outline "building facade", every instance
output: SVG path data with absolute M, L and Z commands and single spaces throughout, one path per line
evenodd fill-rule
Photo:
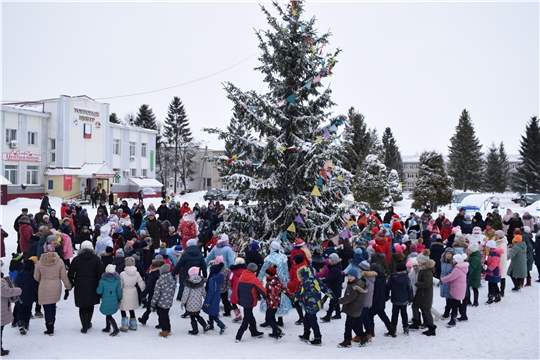
M 132 196 L 145 187 L 161 188 L 161 183 L 146 180 L 155 178 L 155 148 L 157 131 L 109 123 L 109 104 L 98 102 L 86 96 L 72 97 L 63 95 L 58 98 L 31 103 L 20 103 L 3 105 L 1 109 L 2 124 L 0 130 L 5 135 L 1 166 L 5 176 L 11 183 L 8 187 L 8 200 L 19 197 L 39 198 L 46 192 L 53 196 L 58 196 L 65 199 L 82 198 L 94 188 L 104 190 L 108 194 L 111 190 L 120 197 Z

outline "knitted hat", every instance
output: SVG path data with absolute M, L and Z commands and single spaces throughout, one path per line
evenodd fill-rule
M 247 267 L 247 269 L 254 273 L 258 271 L 258 266 L 254 263 L 249 263 Z
M 194 276 L 199 274 L 200 268 L 198 267 L 191 267 L 188 271 L 188 275 L 190 276 Z
M 149 213 L 148 211 L 148 216 L 155 216 L 155 212 L 151 211 Z
M 168 230 L 170 231 L 168 232 L 175 232 L 176 229 L 172 226 L 170 226 Z
M 479 250 L 479 245 L 476 243 L 470 243 L 468 247 L 468 250 L 471 252 L 475 252 Z
M 339 259 L 339 258 L 338 254 L 334 253 L 333 253 L 329 255 L 329 258 L 330 262 L 334 263 L 338 261 Z
M 135 260 L 133 257 L 128 257 L 126 258 L 125 259 L 125 264 L 126 268 L 128 266 L 135 266 L 136 261 Z
M 505 237 L 507 235 L 501 230 L 497 230 L 496 232 L 495 230 L 495 235 L 501 238 Z
M 461 227 L 459 226 L 454 227 L 452 229 L 452 233 L 455 234 L 459 231 L 461 231 Z
M 47 244 L 49 244 L 53 242 L 53 241 L 57 241 L 57 236 L 55 235 L 49 235 L 46 240 Z
M 237 257 L 235 260 L 235 265 L 238 265 L 245 264 L 245 260 L 241 257 Z
M 305 258 L 306 257 L 302 254 L 296 254 L 295 256 L 294 254 L 293 260 L 295 264 L 299 264 L 303 262 Z
M 123 250 L 121 249 L 117 249 L 116 252 L 116 257 L 124 257 L 125 255 Z
M 409 238 L 412 242 L 412 240 L 416 240 L 417 238 L 417 232 L 414 230 L 413 230 L 409 232 Z
M 156 253 L 154 257 L 154 260 L 164 260 L 164 258 L 160 253 Z
M 417 245 L 418 244 L 414 243 L 410 246 L 410 250 L 411 254 L 413 252 L 417 252 Z
M 406 246 L 401 244 L 394 244 L 394 248 L 395 252 L 399 254 L 403 254 L 403 253 L 406 248 Z
M 529 226 L 523 226 L 523 228 L 522 228 L 524 233 L 526 233 L 530 234 L 531 232 L 531 230 Z
M 220 255 L 216 256 L 214 263 L 215 264 L 220 264 L 224 262 L 224 258 L 223 255 Z
M 191 239 L 187 241 L 186 245 L 187 247 L 192 246 L 196 246 L 197 244 L 197 239 L 193 238 L 195 239 Z
M 19 261 L 23 259 L 23 253 L 12 253 L 12 260 L 17 261 Z
M 358 270 L 354 268 L 350 268 L 347 272 L 347 275 L 352 276 L 356 278 L 359 278 L 359 274 Z
M 144 249 L 145 248 L 148 246 L 148 242 L 145 240 L 141 240 L 140 243 L 140 247 Z
M 210 267 L 210 270 L 209 275 L 218 274 L 224 266 L 224 264 L 222 263 L 218 264 L 215 264 Z
M 23 268 L 25 270 L 31 271 L 34 270 L 35 266 L 35 265 L 34 261 L 24 261 Z
M 273 266 L 271 266 L 266 269 L 266 274 L 268 274 L 272 276 L 275 276 L 277 272 L 277 269 L 275 265 Z
M 273 241 L 270 245 L 270 252 L 279 252 L 280 248 L 280 243 L 276 241 Z
M 223 243 L 228 244 L 229 242 L 229 238 L 227 234 L 221 234 L 219 240 L 218 239 L 217 243 Z
M 520 235 L 515 235 L 512 241 L 513 243 L 522 242 L 522 236 Z
M 363 261 L 362 252 L 363 252 L 361 248 L 357 248 L 355 251 L 353 258 L 353 260 L 359 263 Z
M 466 254 L 456 254 L 453 256 L 453 260 L 457 263 L 461 263 L 465 261 L 464 260 L 468 257 L 467 256 Z
M 107 246 L 105 250 L 105 253 L 113 253 L 114 250 L 113 247 L 109 246 Z
M 87 240 L 82 242 L 80 248 L 83 249 L 94 249 L 93 246 L 92 242 L 91 242 Z
M 359 264 L 359 268 L 362 270 L 369 271 L 370 269 L 370 265 L 367 261 L 363 261 Z
M 251 248 L 252 250 L 256 250 L 259 249 L 259 245 L 258 242 L 254 241 L 251 244 Z
M 384 251 L 382 247 L 377 244 L 376 243 L 373 247 L 373 248 L 375 251 L 375 253 L 384 253 Z
M 304 239 L 298 238 L 297 237 L 294 241 L 294 246 L 302 246 L 306 243 L 302 240 Z
M 116 272 L 116 265 L 111 264 L 107 265 L 107 266 L 105 270 L 106 273 L 111 273 L 111 274 Z
M 416 258 L 419 264 L 421 263 L 424 264 L 429 262 L 430 260 L 429 256 L 430 252 L 429 249 L 424 249 Z
M 160 273 L 161 275 L 165 274 L 170 273 L 170 265 L 168 264 L 163 264 L 160 268 Z
M 401 262 L 395 265 L 397 266 L 396 267 L 395 266 L 396 272 L 401 272 L 406 271 L 406 265 L 403 263 Z
M 174 248 L 173 253 L 176 255 L 181 255 L 183 250 L 182 246 L 180 245 L 176 245 Z
M 490 240 L 486 243 L 486 247 L 491 248 L 496 248 L 496 242 L 494 240 Z

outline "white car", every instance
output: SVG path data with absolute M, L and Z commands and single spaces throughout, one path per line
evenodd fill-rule
M 240 194 L 240 192 L 239 190 L 235 190 L 233 191 L 227 195 L 226 199 L 229 200 L 236 200 Z

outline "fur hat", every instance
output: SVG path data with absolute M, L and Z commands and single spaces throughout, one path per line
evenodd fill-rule
M 429 249 L 424 249 L 416 258 L 416 259 L 420 265 L 420 263 L 424 264 L 429 262 L 430 258 L 429 259 L 430 251 Z
M 458 244 L 466 245 L 466 240 L 465 236 L 464 236 L 461 234 L 455 236 L 455 243 L 460 243 Z
M 465 254 L 456 254 L 453 256 L 453 260 L 457 263 L 461 263 L 463 262 L 467 259 L 467 255 Z
M 116 257 L 125 257 L 124 251 L 123 250 L 119 248 L 120 249 L 117 249 L 116 253 Z
M 306 243 L 302 240 L 304 239 L 298 238 L 297 237 L 294 241 L 294 246 L 302 246 Z
M 197 244 L 197 240 L 198 239 L 194 238 L 189 240 L 186 242 L 186 245 L 187 247 L 192 246 L 196 246 Z
M 395 253 L 402 254 L 403 254 L 403 253 L 406 248 L 406 246 L 401 244 L 394 244 L 394 247 Z
M 366 261 L 362 261 L 359 265 L 359 267 L 361 270 L 368 271 L 370 270 L 370 264 Z
M 252 250 L 256 250 L 259 249 L 259 245 L 257 241 L 253 241 L 251 244 L 251 248 Z
M 235 265 L 238 265 L 245 264 L 245 260 L 241 257 L 237 257 L 235 260 Z
M 254 273 L 256 273 L 258 270 L 258 266 L 254 263 L 249 263 L 247 267 L 247 269 Z
M 126 268 L 128 266 L 135 266 L 135 259 L 132 257 L 129 257 L 125 258 L 125 264 Z
M 359 274 L 358 270 L 354 268 L 350 268 L 347 272 L 347 275 L 354 276 L 352 277 L 359 278 Z
M 165 274 L 170 273 L 170 265 L 168 264 L 163 264 L 160 268 L 160 273 L 161 275 Z
M 479 245 L 476 243 L 470 243 L 468 247 L 468 249 L 471 253 L 474 252 L 475 252 L 479 250 Z
M 496 242 L 494 240 L 490 240 L 486 243 L 486 247 L 491 248 L 496 248 L 497 246 L 496 247 Z
M 198 267 L 191 267 L 188 271 L 188 275 L 190 276 L 194 276 L 199 274 L 200 268 Z
M 406 271 L 406 265 L 404 263 L 400 262 L 401 263 L 397 263 L 395 268 L 396 270 L 396 272 L 401 272 Z
M 273 241 L 270 245 L 270 250 L 271 254 L 273 252 L 279 252 L 280 248 L 281 247 L 279 242 L 277 241 Z
M 87 240 L 82 242 L 80 248 L 83 249 L 94 249 L 92 242 L 91 242 Z
M 495 235 L 501 238 L 505 237 L 507 235 L 501 230 L 497 230 L 496 232 L 495 230 Z
M 111 274 L 116 272 L 116 265 L 111 264 L 107 265 L 107 266 L 105 270 L 106 273 L 110 273 Z

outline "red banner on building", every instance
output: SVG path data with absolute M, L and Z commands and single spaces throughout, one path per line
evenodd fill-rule
M 72 175 L 64 175 L 64 191 L 71 191 L 72 189 Z

